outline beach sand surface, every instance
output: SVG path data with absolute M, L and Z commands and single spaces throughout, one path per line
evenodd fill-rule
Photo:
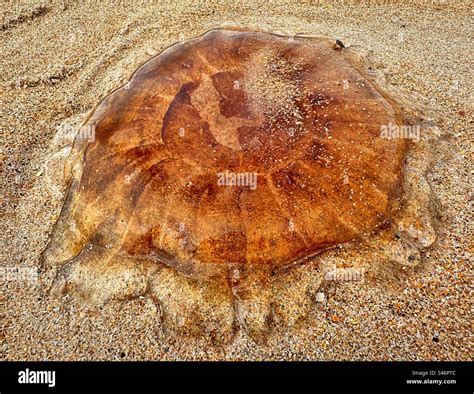
M 2 3 L 1 30 L 2 41 L 1 76 L 1 198 L 2 206 L 0 260 L 2 279 L 0 286 L 0 358 L 4 360 L 441 360 L 468 360 L 472 358 L 471 288 L 472 260 L 472 202 L 473 60 L 472 4 L 467 1 L 326 1 L 305 2 L 231 1 L 177 2 L 127 1 L 18 1 Z M 228 343 L 216 344 L 204 339 L 168 335 L 160 329 L 159 311 L 150 299 L 143 297 L 121 302 L 111 302 L 100 308 L 89 308 L 47 296 L 44 284 L 50 280 L 47 273 L 36 276 L 39 255 L 45 246 L 60 209 L 65 190 L 60 164 L 68 154 L 59 131 L 66 124 L 81 123 L 107 94 L 125 83 L 137 67 L 173 43 L 197 36 L 223 24 L 248 27 L 291 34 L 303 33 L 340 39 L 345 45 L 357 45 L 367 49 L 390 83 L 407 93 L 428 100 L 436 124 L 443 134 L 435 146 L 434 161 L 427 176 L 438 200 L 440 210 L 437 225 L 438 241 L 425 255 L 423 262 L 395 288 L 364 283 L 339 283 L 331 289 L 325 303 L 315 304 L 313 314 L 295 327 L 276 327 L 266 344 L 257 345 L 242 330 Z

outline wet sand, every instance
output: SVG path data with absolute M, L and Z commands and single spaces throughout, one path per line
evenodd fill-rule
M 4 48 L 1 64 L 2 102 L 2 189 L 0 319 L 0 358 L 10 360 L 147 360 L 218 359 L 299 360 L 469 360 L 472 346 L 471 304 L 472 236 L 471 215 L 473 197 L 470 179 L 472 175 L 472 11 L 465 2 L 420 1 L 380 2 L 370 6 L 355 1 L 266 3 L 262 2 L 178 2 L 162 5 L 140 2 L 79 3 L 73 2 L 14 2 L 3 5 L 1 26 Z M 39 255 L 45 246 L 60 209 L 65 190 L 57 158 L 65 155 L 57 130 L 66 120 L 80 123 L 106 94 L 124 84 L 137 67 L 173 43 L 199 35 L 224 23 L 292 34 L 303 33 L 340 39 L 346 45 L 359 45 L 369 50 L 390 83 L 410 94 L 427 98 L 442 136 L 435 146 L 434 163 L 427 176 L 438 200 L 440 215 L 437 225 L 438 240 L 415 269 L 400 278 L 400 285 L 395 288 L 366 282 L 339 283 L 327 289 L 326 303 L 315 303 L 310 317 L 293 328 L 276 327 L 265 345 L 257 345 L 241 330 L 229 344 L 215 344 L 203 339 L 182 338 L 162 332 L 159 314 L 154 303 L 145 297 L 122 302 L 112 302 L 100 308 L 89 308 L 49 297 L 45 290 L 49 273 L 37 275 Z

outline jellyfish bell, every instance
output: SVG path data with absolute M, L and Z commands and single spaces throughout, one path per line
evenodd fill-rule
M 265 322 L 271 297 L 267 278 L 275 268 L 295 265 L 336 246 L 361 238 L 387 221 L 400 195 L 406 140 L 402 138 L 382 138 L 381 127 L 401 124 L 401 110 L 351 62 L 343 47 L 335 50 L 332 40 L 306 37 L 287 37 L 266 32 L 237 29 L 216 29 L 196 38 L 172 46 L 140 67 L 126 86 L 113 92 L 101 102 L 85 124 L 86 129 L 94 129 L 94 139 L 77 141 L 71 159 L 72 179 L 62 212 L 43 257 L 45 264 L 69 268 L 62 282 L 75 281 L 75 288 L 87 293 L 96 290 L 105 278 L 119 278 L 103 286 L 112 297 L 149 291 L 142 278 L 152 274 L 159 300 L 182 292 L 192 298 L 203 297 L 198 284 L 189 285 L 181 278 L 171 285 L 170 279 L 175 273 L 196 279 L 214 279 L 215 309 L 221 317 L 232 313 L 228 306 L 237 303 L 237 319 L 246 327 L 257 313 L 249 307 L 257 298 L 261 304 L 257 325 Z M 169 306 L 168 314 L 173 315 L 175 306 Z M 214 297 L 208 294 L 207 303 Z

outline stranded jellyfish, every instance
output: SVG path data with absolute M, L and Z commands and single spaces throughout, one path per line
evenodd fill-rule
M 128 83 L 104 98 L 83 126 L 93 132 L 94 140 L 76 139 L 69 165 L 71 180 L 64 206 L 49 245 L 43 255 L 46 265 L 59 267 L 58 279 L 63 289 L 75 290 L 90 298 L 106 292 L 105 298 L 122 298 L 149 293 L 161 306 L 169 322 L 199 332 L 211 324 L 217 330 L 236 321 L 252 333 L 268 323 L 272 300 L 269 277 L 278 269 L 307 261 L 324 251 L 361 238 L 375 231 L 389 219 L 401 192 L 402 169 L 406 148 L 404 139 L 383 138 L 380 127 L 401 124 L 401 111 L 345 55 L 346 50 L 329 40 L 304 37 L 289 37 L 257 31 L 218 29 L 191 40 L 174 45 L 139 68 Z

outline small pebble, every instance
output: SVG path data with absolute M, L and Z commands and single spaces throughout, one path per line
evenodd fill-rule
M 325 302 L 325 294 L 322 292 L 317 292 L 315 298 L 316 302 L 323 303 Z

